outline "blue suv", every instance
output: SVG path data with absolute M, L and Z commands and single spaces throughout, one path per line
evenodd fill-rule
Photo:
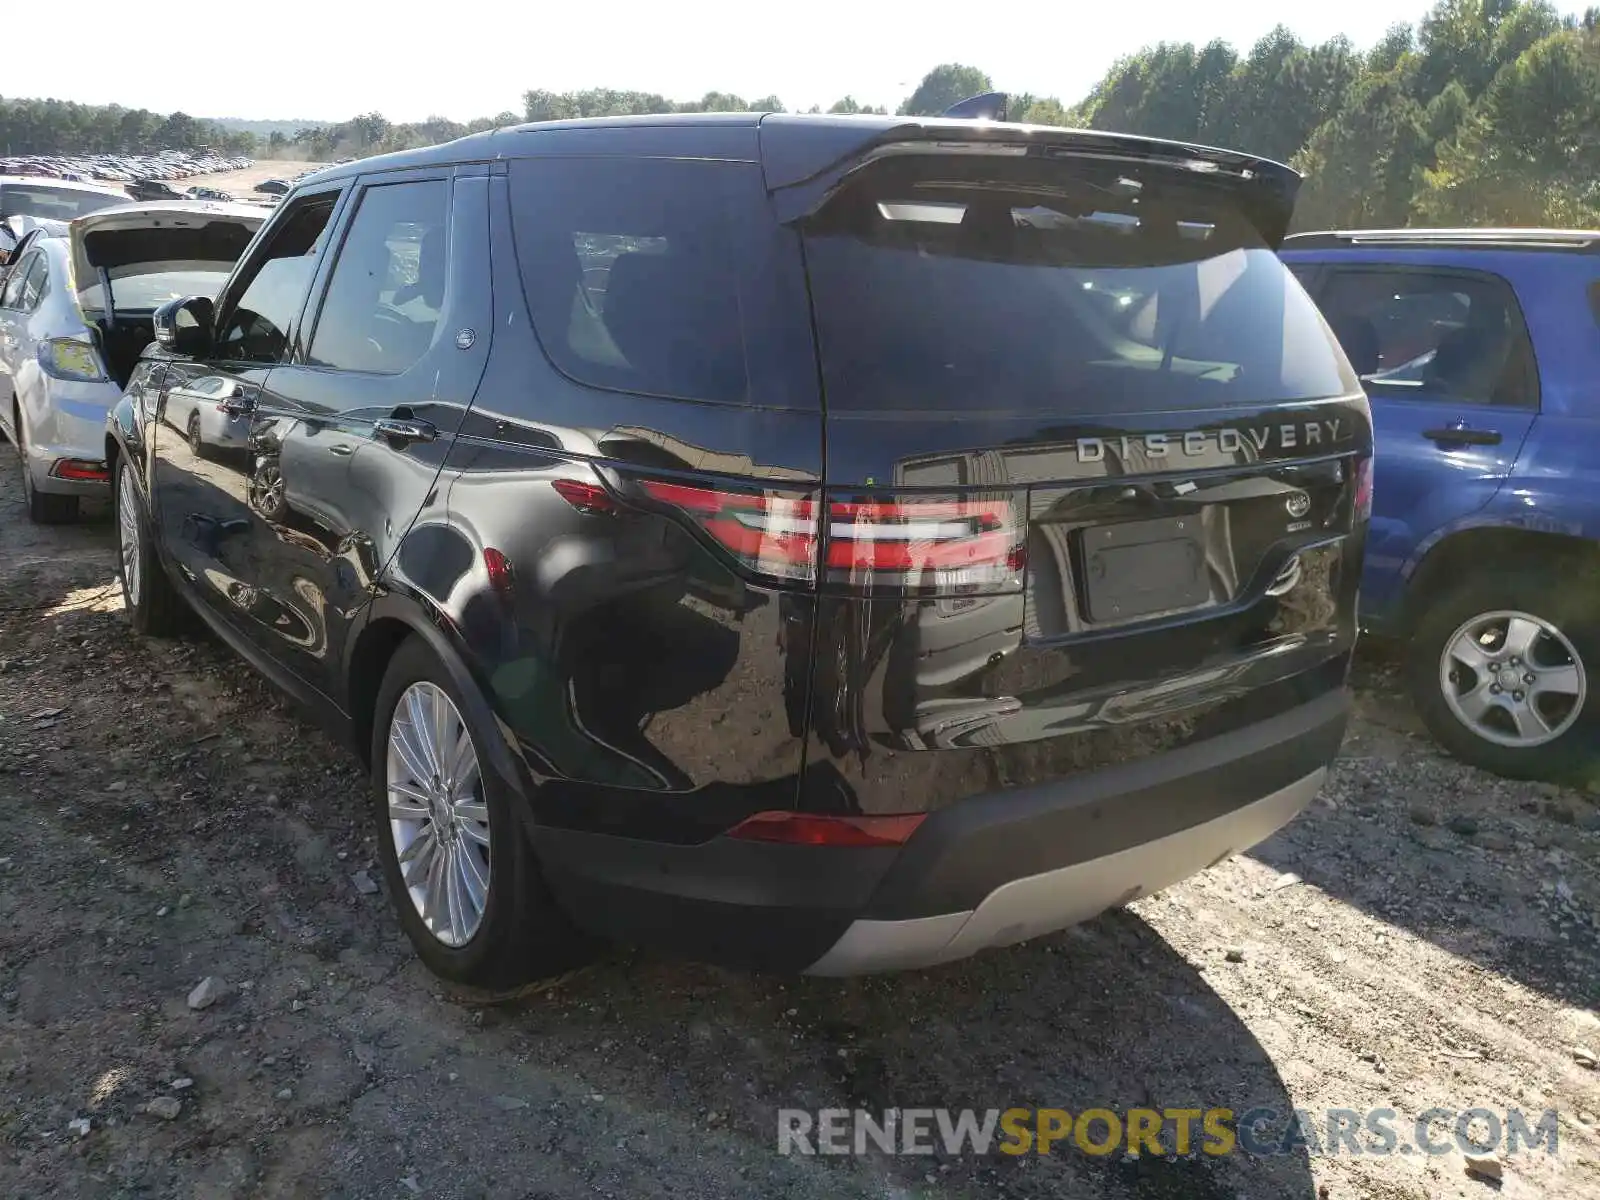
M 1373 633 L 1405 641 L 1409 689 L 1428 729 L 1455 756 L 1506 776 L 1558 779 L 1586 771 L 1600 755 L 1600 232 L 1517 229 L 1373 231 L 1301 234 L 1285 239 L 1281 255 L 1319 305 L 1369 394 L 1376 436 L 1374 507 L 1362 584 L 1362 625 Z

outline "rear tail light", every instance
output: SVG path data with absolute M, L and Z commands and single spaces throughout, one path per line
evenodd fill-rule
M 618 507 L 605 488 L 593 483 L 559 478 L 550 485 L 567 503 L 580 512 L 591 515 L 614 513 Z
M 1372 512 L 1374 460 L 1370 454 L 1357 460 L 1355 470 L 1354 518 L 1358 521 L 1364 521 L 1370 518 Z
M 812 846 L 900 846 L 907 841 L 926 817 L 923 813 L 885 816 L 832 816 L 780 811 L 769 811 L 753 814 L 728 831 L 728 837 L 746 840 Z
M 104 381 L 107 377 L 96 349 L 92 344 L 72 338 L 55 338 L 41 342 L 36 355 L 44 372 L 51 377 L 68 381 L 87 382 Z
M 503 596 L 510 596 L 515 585 L 515 575 L 512 565 L 502 551 L 489 546 L 483 550 L 483 559 L 492 589 Z
M 788 581 L 811 582 L 816 578 L 818 537 L 816 500 L 812 494 L 768 491 L 736 491 L 658 481 L 645 481 L 640 485 L 651 499 L 678 509 L 749 570 Z
M 65 480 L 91 482 L 108 482 L 110 478 L 109 468 L 105 462 L 101 461 L 70 459 L 58 459 L 51 467 L 50 476 Z
M 1012 501 L 941 496 L 861 497 L 818 499 L 815 493 L 740 491 L 647 480 L 640 485 L 652 500 L 674 507 L 750 570 L 789 581 L 810 582 L 821 576 L 824 581 L 855 586 L 887 586 L 946 592 L 1020 590 L 1025 557 L 1025 528 Z
M 829 500 L 826 578 L 836 582 L 874 586 L 885 584 L 932 588 L 939 591 L 1017 590 L 1021 587 L 1026 541 L 1025 528 L 1010 500 L 939 497 L 904 497 L 888 499 Z

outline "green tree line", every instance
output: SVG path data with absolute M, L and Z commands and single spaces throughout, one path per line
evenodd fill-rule
M 1069 104 L 1054 96 L 1013 94 L 1011 119 L 1143 134 L 1231 147 L 1289 162 L 1307 176 L 1296 218 L 1300 228 L 1457 223 L 1600 225 L 1600 8 L 1577 18 L 1563 15 L 1546 0 L 1440 0 L 1418 24 L 1395 24 L 1371 49 L 1359 50 L 1343 37 L 1310 46 L 1280 25 L 1242 53 L 1227 43 L 1159 43 L 1117 61 L 1086 96 Z M 417 123 L 392 123 L 375 111 L 346 121 L 259 136 L 186 116 L 45 100 L 0 100 L 0 148 L 11 153 L 136 152 L 207 145 L 227 153 L 324 161 L 412 148 L 518 122 L 660 112 L 783 111 L 779 97 L 746 98 L 718 91 L 684 102 L 649 92 L 596 88 L 572 92 L 526 91 L 522 109 L 463 123 L 436 116 Z M 895 111 L 905 115 L 935 115 L 959 100 L 995 88 L 997 82 L 977 67 L 949 62 L 933 68 Z M 879 112 L 846 95 L 826 110 L 837 113 Z
M 53 99 L 0 99 L 0 153 L 11 155 L 111 153 L 145 154 L 167 149 L 192 150 L 207 147 L 231 157 L 254 154 L 257 150 L 255 138 L 179 112 L 163 115 L 140 109 L 128 109 L 117 105 L 94 106 Z
M 1359 53 L 1343 37 L 1309 47 L 1279 27 L 1240 57 L 1226 44 L 1160 44 L 1117 62 L 1093 91 L 1064 118 L 1066 123 L 1229 146 L 1289 162 L 1307 176 L 1295 218 L 1300 228 L 1506 223 L 1600 227 L 1600 10 L 1590 9 L 1581 20 L 1563 16 L 1545 0 L 1442 0 L 1415 26 L 1397 24 L 1367 53 Z

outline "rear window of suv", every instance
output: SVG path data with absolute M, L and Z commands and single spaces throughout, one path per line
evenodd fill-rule
M 1113 413 L 1271 404 L 1347 395 L 1359 387 L 1310 298 L 1220 187 L 1187 185 L 1166 168 L 921 153 L 870 165 L 805 223 L 806 258 L 822 359 L 826 402 L 831 409 Z
M 753 163 L 671 159 L 539 157 L 512 161 L 509 171 L 513 231 L 521 276 L 540 342 L 556 368 L 579 383 L 621 391 L 723 403 L 813 408 L 817 405 L 814 361 L 800 262 L 793 235 L 778 228 L 768 214 L 760 169 Z

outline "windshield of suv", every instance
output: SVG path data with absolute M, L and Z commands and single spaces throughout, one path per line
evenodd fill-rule
M 129 197 L 86 190 L 53 187 L 34 184 L 6 184 L 0 187 L 0 218 L 23 214 L 63 221 L 69 221 L 83 215 L 116 205 L 130 203 Z
M 1128 412 L 1268 404 L 1345 395 L 1359 387 L 1310 298 L 1230 200 L 1225 184 L 1205 186 L 1174 180 L 1171 169 L 1042 161 L 980 161 L 923 155 L 871 166 L 804 224 L 806 254 L 829 408 L 867 410 Z

